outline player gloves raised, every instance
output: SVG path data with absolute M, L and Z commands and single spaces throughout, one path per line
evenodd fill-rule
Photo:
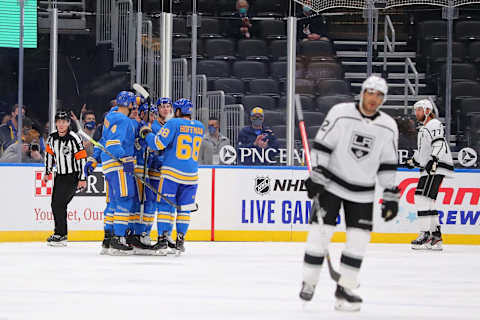
M 387 222 L 392 220 L 397 216 L 398 210 L 398 204 L 400 197 L 400 189 L 397 187 L 390 189 L 385 189 L 383 194 L 382 211 L 382 218 Z
M 428 161 L 425 167 L 426 172 L 430 175 L 434 175 L 436 172 L 438 164 L 438 158 L 432 155 L 432 159 Z
M 147 126 L 144 126 L 140 129 L 139 134 L 142 139 L 146 139 L 145 138 L 148 134 L 152 132 L 152 129 L 151 128 Z

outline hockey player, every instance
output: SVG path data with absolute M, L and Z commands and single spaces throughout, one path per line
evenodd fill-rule
M 444 178 L 450 176 L 454 170 L 452 157 L 449 146 L 445 138 L 445 133 L 442 123 L 434 117 L 438 114 L 434 106 L 431 101 L 424 99 L 415 103 L 414 107 L 417 121 L 423 124 L 418 133 L 417 144 L 418 150 L 411 159 L 407 160 L 407 165 L 411 168 L 420 167 L 420 178 L 415 193 L 415 201 L 420 231 L 418 238 L 412 241 L 412 249 L 421 249 L 442 250 L 442 238 L 438 215 L 435 205 L 440 186 Z
M 134 177 L 134 168 L 135 164 L 134 153 L 134 144 L 136 128 L 134 121 L 128 118 L 133 107 L 134 100 L 131 93 L 126 91 L 121 91 L 117 96 L 116 101 L 118 108 L 114 111 L 107 114 L 104 121 L 104 126 L 102 138 L 105 143 L 105 147 L 109 152 L 122 161 L 121 163 L 112 158 L 107 153 L 102 152 L 101 157 L 103 169 L 106 179 L 111 191 L 110 198 L 114 200 L 115 204 L 115 209 L 113 217 L 113 236 L 110 243 L 110 254 L 115 255 L 125 255 L 132 254 L 132 247 L 127 245 L 125 236 L 130 221 L 130 217 L 133 207 L 133 201 L 136 191 Z
M 307 302 L 312 299 L 324 259 L 328 252 L 328 244 L 333 234 L 340 208 L 343 204 L 345 216 L 347 241 L 340 260 L 340 274 L 335 293 L 336 300 L 335 309 L 345 311 L 359 311 L 363 299 L 351 291 L 358 286 L 357 279 L 372 229 L 374 192 L 377 177 L 383 189 L 382 217 L 387 221 L 394 219 L 398 210 L 399 191 L 395 184 L 397 161 L 398 128 L 394 120 L 379 109 L 386 99 L 388 88 L 384 79 L 372 75 L 363 82 L 360 95 L 360 103 L 341 103 L 334 106 L 328 113 L 315 138 L 311 154 L 312 170 L 309 177 L 305 182 L 309 198 L 314 199 L 316 209 L 312 211 L 303 267 L 303 280 L 300 298 Z
M 175 118 L 168 121 L 155 136 L 147 125 L 140 129 L 140 135 L 144 137 L 149 147 L 154 150 L 164 150 L 164 157 L 161 172 L 160 189 L 162 194 L 182 209 L 177 212 L 176 225 L 177 236 L 176 241 L 176 249 L 178 254 L 185 252 L 184 239 L 189 226 L 190 212 L 195 206 L 195 198 L 198 181 L 198 156 L 204 132 L 204 127 L 202 123 L 191 119 L 193 104 L 187 99 L 180 99 L 173 104 Z M 174 218 L 174 208 L 162 199 L 158 207 L 157 224 L 159 236 L 156 246 L 158 250 L 167 250 L 167 235 L 172 231 Z

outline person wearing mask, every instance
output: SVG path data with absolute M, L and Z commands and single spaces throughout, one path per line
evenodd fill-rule
M 245 127 L 240 131 L 238 139 L 239 155 L 246 154 L 250 156 L 240 157 L 240 163 L 244 165 L 266 165 L 275 163 L 274 159 L 275 159 L 278 152 L 279 145 L 278 144 L 277 139 L 272 130 L 264 126 L 264 110 L 260 107 L 254 107 L 250 113 L 251 126 Z M 263 162 L 255 156 L 257 154 L 266 155 Z M 252 149 L 250 150 L 245 150 L 242 154 L 242 149 Z
M 24 121 L 22 140 L 23 144 L 19 149 L 17 142 L 10 145 L 4 152 L 1 158 L 0 157 L 0 162 L 5 162 L 14 163 L 19 162 L 20 158 L 22 163 L 39 163 L 43 162 L 43 157 L 40 148 L 40 134 L 37 129 L 32 129 L 32 123 L 29 118 L 25 118 Z
M 320 15 L 316 15 L 314 11 L 308 6 L 303 6 L 302 13 L 301 17 L 298 19 L 297 34 L 297 38 L 302 41 L 323 40 L 327 41 L 331 40 L 327 37 L 327 26 L 326 21 L 324 17 Z
M 208 131 L 203 139 L 202 144 L 200 150 L 199 163 L 201 164 L 212 165 L 210 164 L 218 165 L 220 162 L 220 157 L 219 153 L 222 148 L 227 145 L 230 145 L 230 141 L 228 137 L 225 136 L 220 133 L 220 123 L 218 119 L 214 117 L 211 117 L 208 122 Z
M 237 11 L 233 14 L 232 18 L 229 22 L 229 27 L 228 32 L 229 36 L 238 39 L 249 39 L 254 37 L 256 33 L 253 25 L 250 20 L 249 9 L 249 5 L 248 1 L 244 0 L 238 0 L 236 3 L 236 7 Z
M 11 144 L 15 143 L 17 136 L 18 120 L 19 108 L 16 103 L 12 108 L 10 114 L 10 120 L 4 125 L 0 127 L 0 153 L 6 150 Z M 24 119 L 25 116 L 25 107 L 23 106 L 22 111 L 22 115 Z

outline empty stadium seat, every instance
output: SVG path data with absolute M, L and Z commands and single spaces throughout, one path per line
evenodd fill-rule
M 281 40 L 272 40 L 270 44 L 270 55 L 273 59 L 282 60 L 286 60 L 287 58 L 287 40 L 279 39 Z
M 234 97 L 239 96 L 243 96 L 243 95 L 245 91 L 245 87 L 243 81 L 239 79 L 233 78 L 222 78 L 214 81 L 214 89 L 216 90 L 220 90 L 224 91 L 225 94 L 228 94 L 234 96 Z
M 251 94 L 258 95 L 266 95 L 275 97 L 279 97 L 280 95 L 279 87 L 278 82 L 272 79 L 255 79 L 251 81 L 250 81 L 249 85 L 250 89 L 249 91 Z
M 279 139 L 285 139 L 286 137 L 286 125 L 284 124 L 279 124 L 275 125 L 269 125 L 271 129 L 274 133 L 278 140 Z
M 218 38 L 222 37 L 222 34 L 220 24 L 218 19 L 201 17 L 200 28 L 199 26 L 198 34 L 200 38 Z
M 233 40 L 220 38 L 216 39 L 213 39 L 207 39 L 205 43 L 205 53 L 208 58 L 212 59 L 231 60 L 235 60 L 235 44 Z
M 447 21 L 441 20 L 431 20 L 429 21 L 423 21 L 418 23 L 417 34 L 420 39 L 429 41 L 434 40 L 447 40 Z
M 226 61 L 216 60 L 202 60 L 197 62 L 197 74 L 205 74 L 209 80 L 214 80 L 218 78 L 225 78 L 230 77 L 231 73 L 230 69 L 230 65 Z
M 238 42 L 238 56 L 243 59 L 252 60 L 259 60 L 264 61 L 268 60 L 268 52 L 266 42 L 260 39 L 244 39 L 239 41 Z
M 468 113 L 475 112 L 480 113 L 480 97 L 477 97 L 473 98 L 466 98 L 461 101 L 460 107 L 461 113 L 467 115 Z
M 471 61 L 475 63 L 479 63 L 480 61 L 480 41 L 473 41 L 469 46 L 469 56 Z
M 236 61 L 233 65 L 233 75 L 244 80 L 249 80 L 261 78 L 267 78 L 267 68 L 265 63 L 257 61 Z
M 477 71 L 474 65 L 467 63 L 452 63 L 452 81 L 463 81 L 467 80 L 472 81 L 476 81 L 477 77 Z M 441 66 L 440 71 L 440 84 L 443 86 L 446 82 L 446 64 Z
M 315 125 L 313 126 L 307 126 L 306 130 L 307 134 L 307 137 L 310 139 L 314 139 L 314 138 L 318 132 L 321 126 L 319 125 Z
M 173 50 L 173 55 L 177 57 L 190 57 L 191 55 L 191 39 L 189 38 L 178 38 L 173 40 L 173 45 L 172 52 Z M 197 53 L 201 59 L 203 52 L 202 42 L 200 40 L 197 44 Z
M 315 111 L 316 109 L 316 105 L 314 99 L 313 100 L 311 96 L 302 95 L 300 96 L 301 100 L 302 108 L 305 111 Z M 287 96 L 286 98 L 285 96 L 280 98 L 278 105 L 280 110 L 286 110 L 287 100 Z
M 231 95 L 226 94 L 225 97 L 225 105 L 229 105 L 236 104 L 238 103 L 237 98 Z
M 284 21 L 280 20 L 261 20 L 263 21 L 259 21 L 259 24 L 263 38 L 270 39 L 286 39 L 286 24 Z
M 301 55 L 305 56 L 313 60 L 319 59 L 330 58 L 333 56 L 333 49 L 330 41 L 322 40 L 317 40 L 313 41 L 305 41 L 301 43 Z
M 341 95 L 350 95 L 351 93 L 350 89 L 346 82 L 342 80 L 320 80 L 316 83 L 318 90 L 318 94 L 316 94 L 320 96 Z
M 303 111 L 304 120 L 307 127 L 312 126 L 320 126 L 322 123 L 325 117 L 325 114 L 321 112 L 315 111 L 305 111 L 304 113 Z
M 262 0 L 260 1 L 255 1 L 254 6 L 255 11 L 257 12 L 257 16 L 262 17 L 280 17 L 284 16 L 286 5 L 285 7 L 286 1 L 270 0 Z
M 299 94 L 303 94 L 313 96 L 311 97 L 315 96 L 316 92 L 315 82 L 313 80 L 307 79 L 301 79 L 301 78 L 295 80 L 295 92 Z
M 257 107 L 258 106 L 264 109 L 269 110 L 273 110 L 277 109 L 277 107 L 275 99 L 269 96 L 255 95 L 247 95 L 242 98 L 242 103 L 244 107 L 245 112 L 249 113 L 253 107 Z
M 465 40 L 479 40 L 480 38 L 480 21 L 476 20 L 469 20 L 465 21 L 460 21 L 455 24 L 455 31 L 454 31 L 456 39 L 464 41 Z
M 458 82 L 454 82 L 452 85 L 452 97 L 455 99 L 460 99 L 468 97 L 480 97 L 480 83 L 479 83 L 475 81 L 460 81 Z
M 185 19 L 181 17 L 174 17 L 173 20 L 173 32 L 172 36 L 175 38 L 184 38 L 188 37 L 188 33 Z
M 306 71 L 305 78 L 310 79 L 316 80 L 323 79 L 343 79 L 343 71 L 340 65 L 336 63 L 328 62 L 314 62 L 307 65 Z
M 277 62 L 272 62 L 270 65 L 270 73 L 272 78 L 279 79 L 285 79 L 287 76 L 287 62 L 285 61 L 275 61 Z M 304 78 L 305 71 L 304 66 L 304 65 L 298 62 L 296 64 L 296 78 Z
M 337 95 L 333 96 L 329 96 L 319 97 L 316 99 L 317 109 L 319 111 L 326 114 L 335 104 L 346 102 L 353 102 L 354 98 L 350 95 Z
M 432 42 L 428 50 L 428 55 L 430 63 L 443 63 L 446 61 L 447 53 L 447 42 L 445 41 Z M 452 42 L 452 62 L 462 62 L 466 56 L 466 52 L 465 45 L 460 42 Z

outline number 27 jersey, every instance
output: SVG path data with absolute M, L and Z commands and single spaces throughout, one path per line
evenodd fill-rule
M 166 122 L 166 123 L 155 136 L 151 135 L 147 135 L 147 142 L 150 148 L 157 150 L 164 150 L 164 159 L 161 171 L 161 177 L 183 184 L 198 184 L 198 160 L 200 148 L 204 134 L 204 125 L 199 121 L 180 118 L 174 118 Z

